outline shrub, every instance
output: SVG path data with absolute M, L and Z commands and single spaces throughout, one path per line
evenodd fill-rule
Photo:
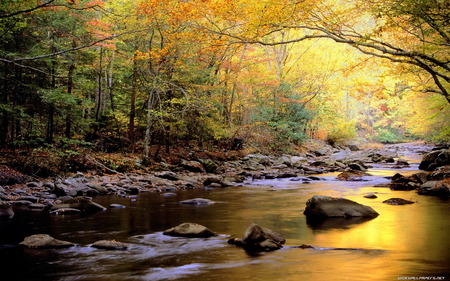
M 354 123 L 352 122 L 344 122 L 334 126 L 328 133 L 327 136 L 327 142 L 332 145 L 336 143 L 337 144 L 341 144 L 354 139 L 356 135 L 356 127 Z

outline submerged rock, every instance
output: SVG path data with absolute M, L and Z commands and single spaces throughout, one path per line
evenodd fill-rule
M 184 223 L 174 227 L 168 229 L 163 232 L 164 235 L 183 237 L 194 238 L 207 238 L 212 236 L 216 236 L 216 234 L 209 229 L 204 226 L 194 223 Z
M 98 248 L 98 249 L 115 250 L 123 250 L 128 248 L 128 245 L 124 244 L 125 243 L 118 242 L 114 240 L 108 241 L 110 240 L 100 240 L 91 245 L 91 247 Z
M 208 199 L 200 198 L 193 198 L 195 199 L 190 199 L 181 201 L 179 202 L 180 204 L 197 205 L 206 205 L 216 203 L 213 201 Z
M 61 248 L 70 247 L 74 246 L 74 244 L 70 242 L 56 239 L 47 234 L 35 234 L 37 235 L 32 235 L 25 238 L 23 242 L 19 243 L 19 245 L 24 246 L 30 248 Z
M 73 209 L 77 209 L 81 211 L 82 212 L 91 212 L 89 213 L 96 212 L 106 210 L 106 208 L 84 197 L 75 197 L 77 198 L 73 198 L 57 203 L 53 206 L 52 206 L 51 210 L 66 209 L 70 208 Z
M 54 215 L 58 215 L 75 214 L 80 214 L 81 212 L 80 210 L 72 208 L 61 208 L 49 212 L 50 214 Z
M 227 241 L 231 244 L 242 247 L 247 250 L 258 251 L 271 251 L 280 249 L 285 242 L 285 238 L 280 234 L 274 231 L 267 228 L 262 227 L 256 224 L 251 224 L 247 229 L 244 234 L 243 238 L 233 238 Z
M 391 205 L 399 205 L 412 204 L 415 202 L 408 200 L 407 200 L 400 198 L 391 198 L 381 202 Z
M 375 210 L 368 206 L 363 205 L 348 199 L 342 198 L 335 198 L 327 196 L 314 195 L 313 197 L 307 200 L 306 205 L 304 212 L 305 216 L 332 217 L 376 217 L 379 215 Z

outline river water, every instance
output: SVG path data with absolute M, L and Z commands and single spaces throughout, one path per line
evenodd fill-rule
M 16 210 L 14 219 L 0 221 L 0 280 L 5 280 L 115 281 L 130 280 L 326 280 L 450 280 L 450 203 L 448 199 L 420 196 L 414 191 L 392 191 L 384 187 L 373 187 L 377 184 L 390 182 L 385 177 L 399 172 L 406 175 L 416 172 L 420 156 L 409 153 L 407 157 L 413 165 L 407 169 L 397 170 L 385 165 L 376 165 L 368 171 L 374 175 L 361 182 L 340 182 L 335 179 L 336 174 L 319 175 L 323 179 L 306 184 L 288 179 L 255 182 L 237 187 L 179 191 L 176 196 L 167 197 L 152 193 L 141 193 L 138 197 L 96 196 L 94 201 L 105 206 L 114 203 L 125 205 L 126 209 L 110 209 L 91 215 L 73 215 L 57 216 L 46 213 Z M 370 220 L 337 218 L 320 221 L 309 221 L 303 214 L 306 201 L 315 194 L 344 197 L 372 207 L 381 215 Z M 226 242 L 231 237 L 242 237 L 245 230 L 252 222 L 279 232 L 286 238 L 286 244 L 282 250 L 263 253 L 250 253 Z M 162 234 L 164 230 L 184 222 L 200 223 L 220 235 L 206 239 L 193 239 L 169 237 Z M 46 233 L 58 239 L 74 242 L 77 246 L 66 249 L 25 249 L 17 246 L 27 235 Z M 93 242 L 103 239 L 114 240 L 126 243 L 131 247 L 127 250 L 101 250 L 90 247 Z M 207 206 L 190 206 L 178 204 L 180 200 L 190 199 L 198 197 L 206 198 L 218 202 Z M 383 204 L 382 200 L 397 197 L 415 201 L 412 205 L 394 206 Z M 364 195 L 375 191 L 378 199 L 365 199 Z M 301 244 L 313 245 L 314 249 L 292 248 Z

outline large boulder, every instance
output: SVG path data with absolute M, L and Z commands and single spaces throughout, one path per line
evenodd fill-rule
M 256 224 L 251 224 L 247 229 L 244 234 L 243 238 L 233 238 L 227 241 L 229 244 L 233 244 L 242 247 L 247 250 L 258 251 L 269 251 L 276 250 L 280 249 L 285 242 L 284 237 L 280 234 L 274 231 L 267 228 L 262 227 Z
M 32 235 L 25 238 L 19 245 L 29 248 L 62 248 L 74 246 L 74 244 L 70 242 L 56 239 L 47 234 L 35 234 L 37 235 Z
M 84 197 L 77 197 L 75 198 L 71 198 L 54 204 L 51 209 L 52 211 L 54 210 L 70 208 L 77 209 L 81 211 L 82 212 L 86 212 L 91 213 L 106 210 L 106 208 L 99 204 L 92 201 L 91 200 Z
M 368 206 L 363 205 L 348 199 L 342 198 L 335 198 L 327 196 L 314 195 L 313 197 L 307 200 L 306 205 L 304 212 L 305 216 L 330 217 L 376 217 L 379 215 L 375 210 Z
M 424 170 L 430 171 L 434 170 L 438 167 L 448 165 L 450 165 L 450 150 L 444 149 L 440 150 L 433 151 L 424 156 L 419 166 L 419 169 Z
M 421 195 L 425 195 L 438 196 L 443 197 L 450 196 L 450 181 L 448 177 L 447 179 L 443 180 L 432 181 L 428 181 L 421 185 L 418 190 L 418 194 Z
M 216 234 L 209 229 L 204 226 L 194 223 L 184 223 L 174 227 L 168 229 L 163 232 L 164 235 L 183 237 L 194 238 L 207 238 L 212 236 L 216 236 Z

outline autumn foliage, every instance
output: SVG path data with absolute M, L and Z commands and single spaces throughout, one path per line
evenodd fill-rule
M 299 148 L 305 139 L 319 137 L 335 143 L 344 143 L 354 139 L 390 142 L 418 138 L 448 142 L 450 129 L 449 108 L 450 71 L 448 18 L 450 7 L 447 2 L 436 0 L 331 1 L 253 0 L 212 0 L 190 1 L 167 0 L 73 1 L 58 0 L 37 2 L 22 1 L 3 1 L 0 5 L 0 76 L 3 80 L 0 91 L 0 144 L 11 149 L 33 149 L 44 146 L 52 146 L 62 139 L 90 143 L 90 149 L 108 152 L 105 143 L 110 140 L 114 151 L 140 153 L 147 163 L 164 155 L 170 155 L 175 146 L 202 150 L 216 148 L 230 150 L 238 148 L 228 144 L 239 138 L 242 142 L 240 149 L 252 149 L 261 152 L 285 151 Z

